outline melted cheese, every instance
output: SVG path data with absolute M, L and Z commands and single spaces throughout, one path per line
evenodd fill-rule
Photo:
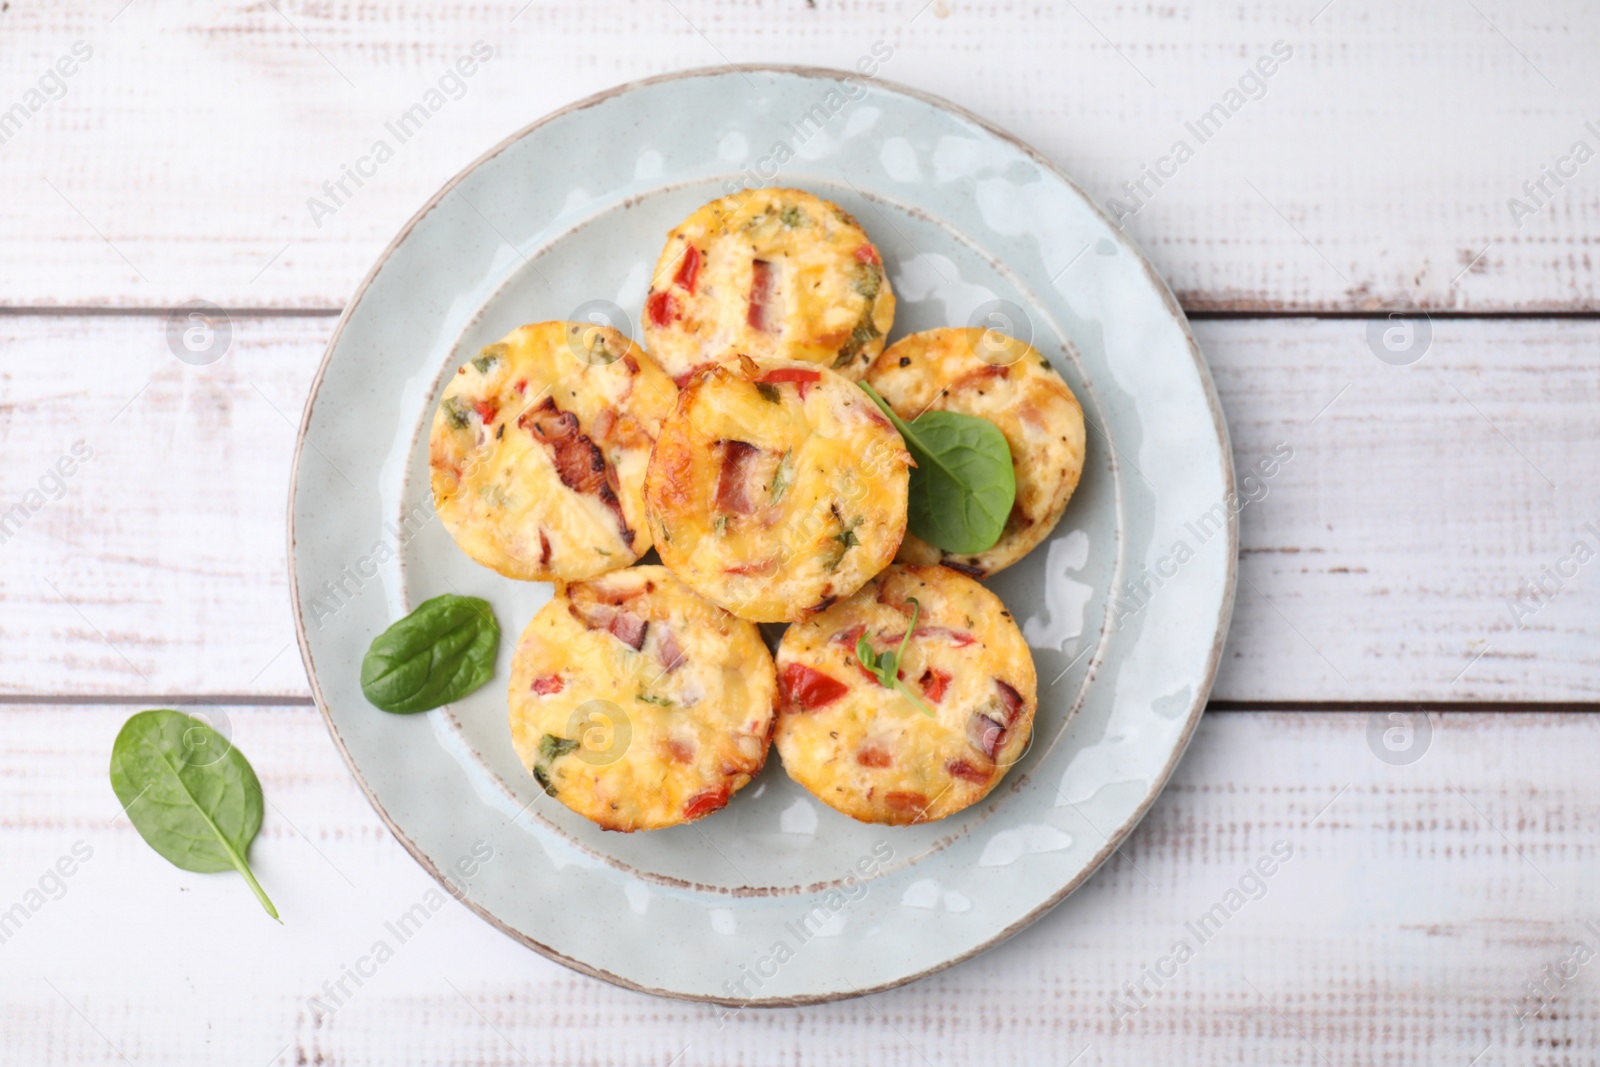
M 854 218 L 834 204 L 798 189 L 749 190 L 705 204 L 669 234 L 645 303 L 643 341 L 654 358 L 680 384 L 695 368 L 738 350 L 758 359 L 793 360 L 830 367 L 855 380 L 881 351 L 893 322 L 895 301 L 878 252 Z
M 559 588 L 556 596 L 537 613 L 518 641 L 509 689 L 510 725 L 514 748 L 529 773 L 558 801 L 606 829 L 628 831 L 676 825 L 719 809 L 763 767 L 774 719 L 776 682 L 771 658 L 756 627 L 704 601 L 660 566 L 640 566 Z
M 898 556 L 903 563 L 944 563 L 980 576 L 995 573 L 1020 559 L 1049 535 L 1060 519 L 1080 479 L 1085 459 L 1085 426 L 1081 408 L 1066 383 L 1035 348 L 1001 333 L 977 328 L 941 328 L 913 334 L 897 342 L 874 362 L 865 378 L 903 419 L 910 420 L 925 410 L 944 410 L 986 418 L 999 428 L 1010 446 L 1017 488 L 1016 503 L 998 542 L 986 552 L 970 555 L 953 555 L 908 534 Z
M 669 378 L 633 343 L 614 330 L 581 323 L 549 322 L 520 328 L 460 368 L 447 385 L 430 433 L 431 485 L 438 514 L 454 540 L 471 558 L 509 577 L 530 580 L 580 579 L 629 565 L 651 546 L 641 490 L 650 449 L 678 391 Z
M 777 652 L 781 710 L 774 740 L 788 774 L 829 806 L 865 822 L 902 824 L 943 818 L 984 798 L 1028 748 L 1037 701 L 1035 668 L 1025 640 L 997 597 L 975 581 L 946 568 L 896 565 L 848 600 L 786 630 Z M 885 688 L 862 667 L 857 657 L 857 637 L 864 634 L 874 652 L 896 651 L 912 615 L 911 597 L 919 602 L 917 623 L 899 670 L 907 689 L 934 714 L 927 715 L 899 689 Z
M 909 456 L 899 435 L 860 388 L 831 371 L 797 363 L 757 363 L 744 359 L 703 369 L 690 380 L 673 415 L 665 421 L 647 472 L 645 491 L 653 537 L 663 562 L 699 593 L 743 618 L 768 622 L 795 620 L 852 593 L 891 561 L 905 533 Z

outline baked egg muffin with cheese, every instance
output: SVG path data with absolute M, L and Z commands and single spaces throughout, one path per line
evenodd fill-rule
M 830 807 L 866 823 L 910 824 L 942 818 L 982 800 L 1028 748 L 1037 702 L 1035 669 L 1028 645 L 998 597 L 971 578 L 944 567 L 895 564 L 848 599 L 786 630 L 776 653 L 781 703 L 774 741 L 788 774 Z
M 835 204 L 797 189 L 745 190 L 702 206 L 669 234 L 645 302 L 643 341 L 650 354 L 680 385 L 697 367 L 739 351 L 758 359 L 792 360 L 828 367 L 856 381 L 882 349 L 894 318 L 895 302 L 879 253 L 857 221 Z
M 795 621 L 853 593 L 891 561 L 905 533 L 910 456 L 901 437 L 863 390 L 832 370 L 798 362 L 757 363 L 744 356 L 697 370 L 682 391 L 676 409 L 663 423 L 645 478 L 645 499 L 652 537 L 663 562 L 694 590 L 742 618 L 763 622 Z
M 631 564 L 652 545 L 643 505 L 643 477 L 660 424 L 675 404 L 677 387 L 643 351 L 616 330 L 587 323 L 555 321 L 521 327 L 462 366 L 446 387 L 430 433 L 431 484 L 435 506 L 445 528 L 466 555 L 508 577 L 529 580 L 583 579 Z
M 1015 503 L 998 542 L 985 552 L 968 555 L 951 554 L 908 533 L 897 557 L 903 562 L 921 564 L 941 563 L 977 577 L 993 574 L 1019 560 L 1049 535 L 1059 521 L 1079 481 L 1085 463 L 1085 419 L 1073 393 L 1049 362 L 1030 345 L 998 331 L 978 328 L 940 328 L 909 335 L 879 355 L 864 378 L 902 419 L 909 421 L 926 410 L 942 410 L 985 418 L 998 427 L 1010 447 L 1016 482 Z
M 772 659 L 755 625 L 737 618 L 701 598 L 661 566 L 640 566 L 557 587 L 556 596 L 540 609 L 521 636 L 513 660 L 509 697 L 511 735 L 518 757 L 546 793 L 603 828 L 622 831 L 655 829 L 695 820 L 722 808 L 764 765 L 774 721 L 776 683 Z

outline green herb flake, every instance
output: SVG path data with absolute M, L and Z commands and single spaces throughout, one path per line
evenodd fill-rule
M 472 364 L 480 375 L 486 375 L 491 367 L 495 366 L 499 361 L 499 357 L 495 354 L 486 352 L 473 360 Z
M 553 797 L 557 796 L 557 792 L 553 785 L 545 768 L 536 764 L 532 771 L 533 776 L 546 795 Z
M 797 206 L 791 206 L 782 210 L 779 216 L 781 222 L 787 229 L 793 229 L 806 224 L 808 220 L 802 209 Z
M 278 912 L 254 876 L 246 856 L 262 822 L 264 801 L 261 785 L 247 759 L 231 742 L 202 720 L 169 708 L 138 712 L 124 724 L 112 747 L 109 771 L 111 784 L 131 823 L 149 846 L 179 869 L 204 873 L 237 870 L 268 914 L 278 920 Z
M 875 264 L 861 264 L 857 269 L 857 275 L 853 283 L 853 290 L 868 302 L 869 306 L 876 298 L 881 288 L 882 278 L 882 269 Z
M 910 472 L 908 529 L 918 537 L 952 554 L 971 555 L 991 549 L 1003 532 L 1015 501 L 1015 473 L 1008 443 L 999 429 L 986 419 L 945 411 L 925 411 L 909 424 L 902 420 L 869 384 L 859 383 L 900 433 L 917 464 Z
M 590 365 L 608 365 L 619 357 L 610 351 L 604 336 L 599 330 L 590 330 L 586 352 L 582 358 Z
M 792 483 L 794 474 L 793 449 L 786 449 L 781 458 L 774 475 L 771 487 L 772 502 L 777 503 L 781 500 Z
M 469 410 L 458 397 L 449 397 L 444 400 L 441 408 L 450 426 L 455 429 L 466 429 L 469 424 Z
M 541 739 L 539 745 L 540 763 L 548 763 L 556 759 L 576 751 L 580 746 L 580 741 L 573 739 L 568 739 L 549 734 L 544 734 Z
M 641 689 L 637 693 L 636 697 L 639 701 L 663 707 L 675 707 L 674 702 L 666 698 L 650 694 Z
M 768 382 L 756 382 L 755 385 L 757 390 L 761 397 L 770 403 L 777 404 L 781 403 L 781 394 L 776 385 Z
M 848 549 L 861 545 L 854 529 L 863 523 L 863 518 L 858 515 L 841 532 L 830 537 L 834 545 L 830 546 L 823 558 L 825 569 L 831 572 L 835 571 L 841 563 Z
M 934 714 L 910 689 L 898 676 L 910 639 L 914 631 L 921 606 L 915 598 L 908 598 L 908 602 L 913 606 L 912 616 L 897 651 L 877 653 L 871 648 L 864 631 L 858 638 L 856 652 L 862 666 L 875 676 L 883 687 L 897 690 L 922 712 L 932 718 Z
M 482 686 L 493 676 L 500 631 L 489 604 L 481 599 L 447 594 L 429 600 L 374 639 L 362 662 L 360 678 L 362 692 L 373 705 L 384 711 L 406 714 L 425 711 L 464 697 Z
M 835 366 L 841 366 L 849 362 L 859 355 L 866 345 L 881 335 L 871 318 L 871 306 L 853 330 L 850 338 L 840 350 Z

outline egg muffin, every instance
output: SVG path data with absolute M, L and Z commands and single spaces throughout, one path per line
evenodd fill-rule
M 431 484 L 435 506 L 446 530 L 468 556 L 508 577 L 529 580 L 583 579 L 631 564 L 651 546 L 642 493 L 645 468 L 660 425 L 675 403 L 677 387 L 643 351 L 616 330 L 587 323 L 547 322 L 521 327 L 462 366 L 446 387 L 430 433 Z
M 695 820 L 722 808 L 764 766 L 774 722 L 776 683 L 773 661 L 756 627 L 703 600 L 662 566 L 639 566 L 587 581 L 558 585 L 555 597 L 540 609 L 521 636 L 514 656 L 509 693 L 511 735 L 518 756 L 544 792 L 603 828 L 621 831 L 655 829 Z
M 895 564 L 846 601 L 787 629 L 777 651 L 781 707 L 774 740 L 787 773 L 831 808 L 867 823 L 909 824 L 943 818 L 984 798 L 1028 748 L 1037 703 L 1035 667 L 1027 644 L 999 598 L 975 581 L 945 567 Z M 863 639 L 873 658 L 905 648 L 891 688 L 858 655 Z
M 743 618 L 761 622 L 793 621 L 851 594 L 892 560 L 905 533 L 910 456 L 897 432 L 860 387 L 828 369 L 797 362 L 763 363 L 741 358 L 697 370 L 682 391 L 675 412 L 664 421 L 645 478 L 646 511 L 661 561 L 697 592 Z
M 986 551 L 971 555 L 952 554 L 908 534 L 897 557 L 901 562 L 921 564 L 940 563 L 976 577 L 990 575 L 1016 562 L 1047 537 L 1059 521 L 1079 481 L 1085 460 L 1085 426 L 1081 408 L 1073 393 L 1049 362 L 1031 346 L 998 331 L 954 327 L 934 329 L 906 336 L 880 355 L 869 368 L 865 380 L 908 422 L 926 410 L 942 410 L 986 418 L 999 428 L 1010 448 L 1016 481 L 1015 503 L 998 542 Z
M 645 302 L 643 341 L 650 353 L 680 386 L 693 370 L 738 350 L 758 359 L 792 360 L 828 367 L 856 381 L 882 349 L 893 321 L 895 301 L 878 251 L 856 220 L 833 203 L 796 189 L 746 190 L 708 203 L 670 232 Z

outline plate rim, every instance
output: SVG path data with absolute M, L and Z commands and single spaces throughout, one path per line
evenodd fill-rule
M 690 68 L 624 82 L 565 105 L 512 132 L 454 174 L 406 222 L 379 255 L 344 305 L 312 380 L 297 431 L 287 496 L 286 569 L 297 643 L 314 702 L 345 765 L 380 820 L 411 857 L 446 891 L 450 881 L 392 819 L 368 784 L 334 722 L 312 664 L 296 568 L 295 504 L 301 463 L 315 405 L 333 354 L 351 317 L 380 271 L 417 225 L 462 181 L 489 161 L 548 123 L 623 95 L 661 83 L 727 74 L 730 69 L 838 81 L 861 76 L 856 72 L 814 65 L 748 63 Z M 1219 669 L 1236 596 L 1239 543 L 1239 513 L 1228 508 L 1226 573 L 1212 646 L 1180 734 L 1166 765 L 1152 778 L 1150 789 L 1129 817 L 1115 829 L 1077 875 L 1026 914 L 982 942 L 922 970 L 872 987 L 813 994 L 744 999 L 687 993 L 648 986 L 567 955 L 514 928 L 468 896 L 452 894 L 465 907 L 515 941 L 572 970 L 628 990 L 676 1000 L 732 1007 L 795 1007 L 849 1000 L 909 985 L 989 951 L 1041 919 L 1091 878 L 1142 822 L 1162 794 L 1190 744 L 1207 703 Z M 1021 138 L 941 96 L 876 76 L 869 83 L 960 117 L 1018 150 L 1073 191 L 1115 232 L 1115 239 L 1134 258 L 1177 323 L 1197 372 L 1221 449 L 1224 489 L 1230 495 L 1237 491 L 1230 436 L 1212 375 L 1187 317 L 1167 283 L 1127 232 L 1115 224 L 1092 196 L 1054 162 Z

